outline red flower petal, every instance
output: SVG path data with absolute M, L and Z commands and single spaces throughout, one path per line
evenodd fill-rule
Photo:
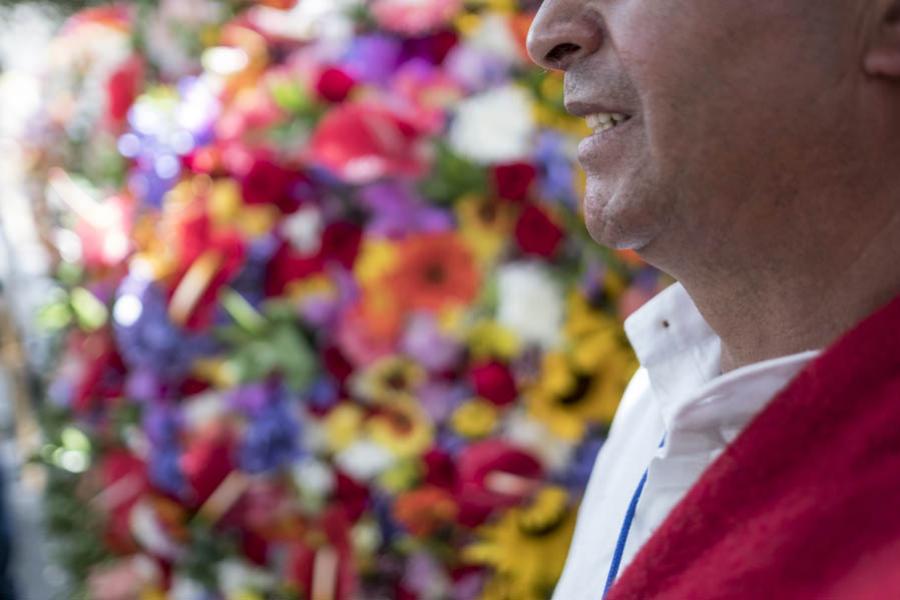
M 547 213 L 535 204 L 527 204 L 520 215 L 515 228 L 515 236 L 520 249 L 526 254 L 536 255 L 546 258 L 552 258 L 558 251 L 564 236 L 563 229 L 551 220 Z
M 278 296 L 284 293 L 289 283 L 308 277 L 323 270 L 323 265 L 320 254 L 305 256 L 298 253 L 290 244 L 285 241 L 275 253 L 267 265 L 265 281 L 265 292 L 268 297 Z
M 320 97 L 327 101 L 335 103 L 343 102 L 348 96 L 357 83 L 346 71 L 336 67 L 329 67 L 322 71 L 316 84 L 316 90 Z
M 280 208 L 282 213 L 289 214 L 296 211 L 300 204 L 300 200 L 296 197 L 295 190 L 305 179 L 300 173 L 285 168 L 271 161 L 264 159 L 260 159 L 255 162 L 241 180 L 243 200 L 247 204 L 273 204 Z
M 360 250 L 363 233 L 362 228 L 355 224 L 347 222 L 336 222 L 327 226 L 323 233 L 320 253 L 322 263 L 336 262 L 347 269 L 352 269 Z
M 518 396 L 518 390 L 511 371 L 507 365 L 497 361 L 493 361 L 473 366 L 470 370 L 469 378 L 472 385 L 478 395 L 488 400 L 497 406 L 506 406 L 513 403 Z
M 419 131 L 414 125 L 385 107 L 370 103 L 340 105 L 327 114 L 320 122 L 313 135 L 310 146 L 313 160 L 332 171 L 345 180 L 356 183 L 365 183 L 384 177 L 417 177 L 424 173 L 427 166 L 420 148 Z
M 530 188 L 537 175 L 536 167 L 526 163 L 511 163 L 494 167 L 492 174 L 497 195 L 501 198 L 515 202 L 520 202 L 526 199 Z

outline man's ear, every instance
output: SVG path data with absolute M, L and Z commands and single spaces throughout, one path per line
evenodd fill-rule
M 868 49 L 864 59 L 864 69 L 869 76 L 900 80 L 900 0 L 889 0 L 880 6 L 879 24 L 873 45 Z

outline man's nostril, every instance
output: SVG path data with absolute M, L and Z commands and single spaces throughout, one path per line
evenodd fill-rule
M 557 64 L 580 50 L 580 46 L 572 43 L 561 43 L 552 48 L 546 55 L 546 60 L 552 64 Z

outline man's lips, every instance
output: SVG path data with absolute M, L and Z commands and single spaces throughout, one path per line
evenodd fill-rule
M 589 113 L 585 118 L 593 133 L 581 141 L 578 150 L 578 159 L 585 170 L 591 174 L 598 174 L 604 171 L 608 172 L 614 162 L 625 153 L 625 140 L 634 127 L 637 120 L 628 114 L 615 113 Z
M 569 99 L 567 98 L 564 103 L 567 112 L 577 117 L 586 118 L 591 115 L 602 114 L 620 114 L 630 117 L 631 115 L 630 111 L 626 108 L 613 102 L 588 102 Z
M 595 134 L 604 132 L 621 125 L 631 119 L 631 114 L 624 109 L 616 108 L 611 104 L 590 103 L 567 100 L 565 104 L 567 111 L 573 115 L 585 118 L 587 125 Z

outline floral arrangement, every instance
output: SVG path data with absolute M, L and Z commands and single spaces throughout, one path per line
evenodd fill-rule
M 529 66 L 523 40 L 533 11 L 510 0 L 404 0 L 225 3 L 195 0 L 87 10 L 71 19 L 57 40 L 44 113 L 31 141 L 35 165 L 57 206 L 60 296 L 40 313 L 44 323 L 62 332 L 59 366 L 48 388 L 42 458 L 50 467 L 48 523 L 61 540 L 61 559 L 91 598 L 254 599 L 547 599 L 562 569 L 580 496 L 624 387 L 636 365 L 621 331 L 621 319 L 657 291 L 657 275 L 627 253 L 606 252 L 588 240 L 579 215 L 580 178 L 571 156 L 585 126 L 564 114 L 561 77 Z

